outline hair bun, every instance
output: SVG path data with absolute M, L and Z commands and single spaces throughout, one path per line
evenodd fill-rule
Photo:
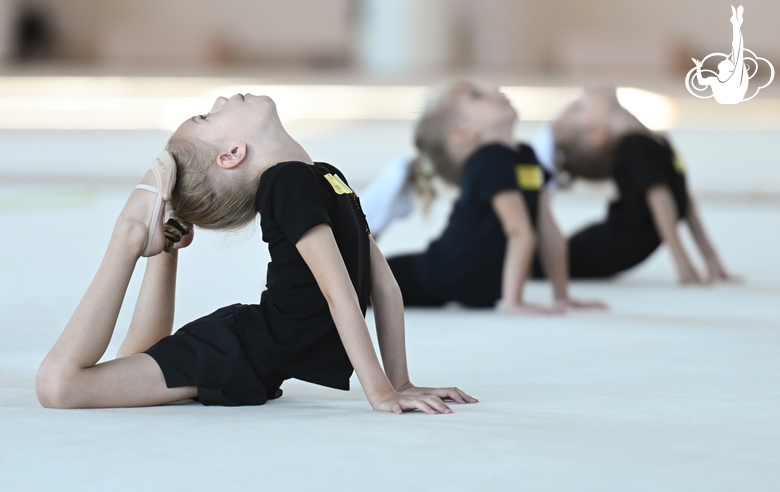
M 166 222 L 164 228 L 164 234 L 166 239 L 165 244 L 164 251 L 169 252 L 173 249 L 174 245 L 182 240 L 182 238 L 192 231 L 192 224 L 178 217 L 177 218 L 174 213 Z

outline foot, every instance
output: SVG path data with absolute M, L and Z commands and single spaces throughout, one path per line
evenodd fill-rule
M 153 256 L 162 252 L 165 245 L 164 227 L 163 223 L 164 207 L 161 207 L 158 217 L 152 217 L 158 196 L 154 193 L 144 189 L 134 189 L 131 193 L 117 220 L 113 234 L 120 237 L 123 243 L 130 247 L 136 256 Z M 156 187 L 156 178 L 152 172 L 148 170 L 139 183 Z M 151 243 L 147 246 L 152 221 L 156 222 Z

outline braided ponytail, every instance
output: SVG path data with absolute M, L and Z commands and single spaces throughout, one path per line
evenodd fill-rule
M 415 196 L 419 198 L 422 203 L 424 213 L 428 213 L 437 195 L 433 182 L 435 172 L 432 164 L 425 155 L 419 154 L 409 163 L 409 172 L 407 182 L 410 186 Z
M 169 252 L 173 249 L 174 245 L 182 240 L 182 238 L 191 232 L 193 228 L 192 224 L 177 216 L 175 212 L 172 212 L 171 216 L 166 222 L 164 226 L 165 243 L 164 250 L 165 252 Z

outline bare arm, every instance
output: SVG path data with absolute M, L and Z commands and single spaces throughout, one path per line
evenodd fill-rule
M 647 190 L 646 199 L 651 211 L 656 228 L 662 240 L 670 249 L 677 271 L 680 284 L 698 284 L 703 283 L 685 251 L 677 231 L 676 223 L 677 215 L 677 208 L 670 190 L 664 185 L 656 185 Z
M 539 251 L 541 261 L 548 278 L 552 282 L 555 304 L 563 307 L 586 308 L 606 308 L 605 304 L 599 301 L 586 301 L 574 299 L 569 296 L 568 249 L 568 244 L 567 240 L 560 230 L 553 214 L 549 193 L 541 192 L 539 198 L 539 215 L 538 219 Z
M 375 242 L 371 239 L 370 261 L 371 275 L 371 298 L 375 319 L 379 346 L 386 374 L 393 387 L 398 390 L 410 383 L 405 345 L 405 334 L 403 300 L 399 287 L 384 257 Z
M 513 190 L 498 193 L 492 197 L 491 204 L 500 222 L 507 241 L 502 272 L 502 282 L 500 308 L 507 312 L 516 312 L 528 314 L 549 314 L 552 310 L 523 302 L 523 290 L 527 280 L 536 243 L 536 239 L 527 208 L 519 191 Z
M 371 241 L 370 259 L 371 267 L 371 298 L 375 319 L 379 346 L 385 371 L 394 389 L 405 394 L 432 395 L 445 399 L 449 399 L 461 403 L 476 403 L 476 399 L 457 388 L 437 388 L 417 387 L 411 383 L 409 376 L 405 344 L 405 333 L 403 303 L 402 295 L 394 276 L 385 258 L 372 238 Z
M 361 311 L 356 293 L 329 225 L 324 224 L 312 228 L 297 241 L 296 247 L 312 273 L 328 304 L 331 314 L 344 347 L 370 403 L 375 410 L 390 411 L 401 414 L 404 410 L 419 410 L 429 413 L 451 413 L 450 409 L 438 398 L 434 396 L 401 395 L 395 391 L 380 365 Z
M 551 210 L 549 195 L 541 191 L 539 198 L 539 215 L 538 219 L 539 245 L 540 258 L 548 278 L 552 284 L 555 301 L 563 301 L 568 299 L 568 246 L 565 238 L 561 232 Z
M 689 194 L 687 208 L 686 221 L 696 244 L 705 262 L 710 279 L 716 281 L 721 280 L 726 281 L 735 279 L 727 273 L 712 242 L 707 233 L 698 211 L 698 205 L 694 200 L 693 196 Z

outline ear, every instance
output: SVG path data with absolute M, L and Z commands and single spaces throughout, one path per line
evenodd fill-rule
M 237 167 L 243 163 L 247 154 L 247 147 L 245 143 L 232 146 L 226 153 L 220 154 L 217 159 L 217 165 L 225 169 L 232 169 Z

